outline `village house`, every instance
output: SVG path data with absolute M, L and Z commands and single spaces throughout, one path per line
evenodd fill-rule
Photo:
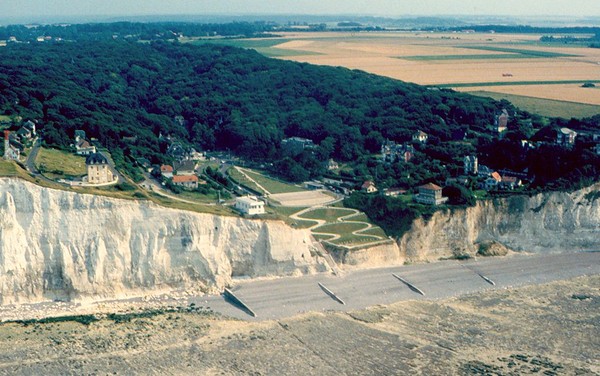
M 478 173 L 478 160 L 477 156 L 465 156 L 463 160 L 464 166 L 464 174 L 467 175 L 477 175 Z
M 448 197 L 442 197 L 442 188 L 434 183 L 429 183 L 418 187 L 419 193 L 415 197 L 415 201 L 419 203 L 430 205 L 439 205 L 445 203 L 448 199 Z
M 327 163 L 326 169 L 330 171 L 339 169 L 339 164 L 335 161 L 333 159 L 329 159 Z
M 477 175 L 480 177 L 487 177 L 491 175 L 494 171 L 485 165 L 478 165 L 478 170 Z
M 256 215 L 265 213 L 265 206 L 264 202 L 260 200 L 255 196 L 248 195 L 248 196 L 237 197 L 235 201 L 234 207 L 238 210 L 243 214 L 250 215 Z
M 428 139 L 428 134 L 420 130 L 419 130 L 412 136 L 412 140 L 416 142 L 422 143 L 426 143 Z
M 92 184 L 102 184 L 109 183 L 115 181 L 115 177 L 111 169 L 108 164 L 108 161 L 106 157 L 100 153 L 94 153 L 89 155 L 86 159 L 87 175 L 87 183 Z
M 301 153 L 306 149 L 312 149 L 316 147 L 313 141 L 309 139 L 298 137 L 290 137 L 292 138 L 283 139 L 281 143 L 282 148 L 285 154 L 290 155 L 297 155 Z
M 168 179 L 173 177 L 173 174 L 174 170 L 172 166 L 168 165 L 161 165 L 160 168 L 160 173 L 163 178 Z
M 391 187 L 383 190 L 384 195 L 390 197 L 396 197 L 398 196 L 406 193 L 406 190 L 399 188 L 395 187 Z
M 182 162 L 175 163 L 174 170 L 176 171 L 177 175 L 195 175 L 195 171 L 197 167 L 197 163 L 195 161 L 191 160 L 185 160 Z
M 508 128 L 509 115 L 507 110 L 503 109 L 501 114 L 496 117 L 495 124 L 496 129 L 499 134 L 500 134 L 507 130 Z
M 382 160 L 385 163 L 392 163 L 397 161 L 401 161 L 408 162 L 413 158 L 414 154 L 414 148 L 412 145 L 404 144 L 396 144 L 395 142 L 387 140 L 387 141 L 383 143 L 381 148 Z
M 503 189 L 512 190 L 520 186 L 521 186 L 521 180 L 514 176 L 502 176 L 499 184 L 499 188 Z
M 172 182 L 174 185 L 182 187 L 186 189 L 194 189 L 198 188 L 199 178 L 195 175 L 174 175 L 172 178 Z
M 304 182 L 304 187 L 309 190 L 320 190 L 325 189 L 325 185 L 318 181 L 307 181 L 309 182 Z
M 17 148 L 13 147 L 10 143 L 10 131 L 6 130 L 4 132 L 4 153 L 3 158 L 6 160 L 18 160 L 20 155 L 20 150 Z
M 373 182 L 369 180 L 367 180 L 362 184 L 361 189 L 363 191 L 370 194 L 370 193 L 374 193 L 378 191 L 378 190 Z
M 574 145 L 576 136 L 577 136 L 577 132 L 574 131 L 568 128 L 564 127 L 557 131 L 557 136 L 556 143 L 561 146 L 566 147 L 571 147 Z
M 484 189 L 487 190 L 491 190 L 497 188 L 498 184 L 503 180 L 498 172 L 494 172 L 489 175 L 489 177 L 485 180 L 484 185 Z
M 75 144 L 74 144 L 76 151 L 76 155 L 85 155 L 85 156 L 93 154 L 97 152 L 96 147 L 92 145 L 86 140 L 86 136 L 85 131 L 81 130 L 75 130 Z

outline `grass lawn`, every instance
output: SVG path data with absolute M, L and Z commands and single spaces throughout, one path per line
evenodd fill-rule
M 195 191 L 185 191 L 185 190 L 175 196 L 188 200 L 195 201 L 202 203 L 216 203 L 218 199 L 218 193 L 210 193 L 206 195 Z
M 372 235 L 384 238 L 387 238 L 387 234 L 380 228 L 378 227 L 374 227 L 370 229 L 360 233 L 361 234 L 368 235 Z
M 343 235 L 335 241 L 332 241 L 333 244 L 342 245 L 350 245 L 348 246 L 357 245 L 363 243 L 375 242 L 382 240 L 376 237 L 356 235 L 349 233 Z
M 63 151 L 55 149 L 40 148 L 39 152 L 35 161 L 36 167 L 46 175 L 53 178 L 72 177 L 77 177 L 86 175 L 87 173 L 85 162 L 85 157 L 76 155 Z
M 337 222 L 337 218 L 347 215 L 351 214 L 355 211 L 349 209 L 335 208 L 327 207 L 329 208 L 321 208 L 309 211 L 300 216 L 302 217 L 300 218 L 325 220 L 326 222 L 330 222 L 332 223 Z M 350 219 L 350 220 L 354 220 L 354 217 Z
M 306 189 L 287 183 L 270 178 L 255 171 L 244 169 L 244 173 L 245 173 L 252 179 L 257 183 L 263 187 L 272 194 L 298 192 L 306 191 Z
M 568 119 L 573 118 L 580 118 L 589 117 L 600 114 L 600 106 L 595 105 L 553 100 L 516 95 L 497 93 L 486 91 L 473 91 L 468 93 L 473 95 L 492 98 L 496 100 L 506 99 L 520 109 L 533 113 L 549 117 L 560 117 Z
M 5 177 L 11 177 L 18 176 L 17 167 L 16 163 L 10 161 L 2 160 L 4 159 L 0 160 L 0 176 Z
M 230 177 L 236 182 L 241 185 L 243 185 L 249 188 L 258 192 L 265 193 L 261 188 L 260 188 L 251 180 L 245 175 L 235 168 L 230 168 L 227 172 Z
M 363 223 L 347 223 L 342 222 L 336 223 L 326 224 L 315 229 L 314 228 L 314 232 L 321 233 L 330 233 L 342 235 L 344 236 L 358 230 L 364 229 L 367 225 Z

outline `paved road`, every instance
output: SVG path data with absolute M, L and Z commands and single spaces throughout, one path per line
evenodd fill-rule
M 248 320 L 276 319 L 295 315 L 303 312 L 337 310 L 343 311 L 359 309 L 379 304 L 388 304 L 404 300 L 423 299 L 439 299 L 492 289 L 499 289 L 534 284 L 539 284 L 586 275 L 600 274 L 600 252 L 540 255 L 519 255 L 511 257 L 462 261 L 447 261 L 428 264 L 350 271 L 339 277 L 324 274 L 303 277 L 256 281 L 239 281 L 232 289 L 236 295 L 249 305 L 256 314 L 257 318 L 252 318 L 243 311 L 224 300 L 222 296 L 197 297 L 189 300 L 199 306 L 208 307 L 225 315 Z M 318 285 L 319 281 L 338 295 L 347 304 L 343 306 L 324 293 Z M 421 296 L 392 276 L 393 272 L 421 289 L 427 295 Z M 476 273 L 484 275 L 496 283 L 494 287 Z
M 37 137 L 34 142 L 32 147 L 26 160 L 25 164 L 28 170 L 32 173 L 38 176 L 39 172 L 35 166 L 35 161 L 37 157 L 41 145 L 41 141 L 40 137 Z

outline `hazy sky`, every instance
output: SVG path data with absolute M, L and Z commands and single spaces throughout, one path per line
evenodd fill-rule
M 0 16 L 7 18 L 42 18 L 48 16 L 111 16 L 196 14 L 218 14 L 227 15 L 260 14 L 343 14 L 392 16 L 415 15 L 506 15 L 600 16 L 600 0 L 380 0 L 274 0 L 270 1 L 260 0 L 0 0 Z

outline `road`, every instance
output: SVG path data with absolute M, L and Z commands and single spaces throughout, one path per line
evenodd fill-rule
M 439 299 L 487 290 L 546 283 L 557 280 L 563 280 L 585 275 L 600 275 L 600 252 L 582 252 L 576 253 L 537 255 L 518 255 L 500 258 L 491 258 L 463 261 L 446 261 L 427 264 L 349 271 L 338 277 L 327 274 L 253 281 L 238 281 L 232 289 L 258 316 L 254 319 L 237 307 L 229 303 L 221 296 L 210 296 L 191 298 L 190 303 L 209 308 L 225 315 L 252 321 L 256 320 L 277 319 L 296 315 L 307 311 L 354 310 L 380 304 L 390 304 L 398 301 L 419 299 Z M 335 293 L 344 301 L 344 306 L 323 292 L 317 283 L 321 283 Z M 394 277 L 392 272 L 411 283 L 424 292 L 425 296 L 420 295 Z M 477 274 L 478 272 L 495 282 L 494 287 Z
M 35 165 L 35 161 L 37 157 L 41 145 L 41 141 L 40 137 L 37 137 L 33 143 L 33 144 L 25 163 L 27 170 L 33 174 L 38 175 L 39 173 Z

